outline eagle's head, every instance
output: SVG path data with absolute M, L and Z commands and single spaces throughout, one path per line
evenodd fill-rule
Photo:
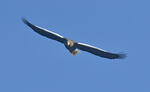
M 67 40 L 65 44 L 65 45 L 69 47 L 73 47 L 74 45 L 74 41 L 70 40 Z
M 71 41 L 69 39 L 67 42 L 67 46 L 71 46 Z

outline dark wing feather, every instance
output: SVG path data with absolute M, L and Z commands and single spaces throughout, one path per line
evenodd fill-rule
M 96 47 L 85 44 L 81 43 L 76 43 L 76 47 L 81 50 L 86 51 L 93 54 L 104 58 L 115 59 L 120 59 L 125 57 L 125 54 L 118 54 L 107 52 L 101 49 L 97 48 Z
M 48 38 L 50 38 L 54 40 L 58 41 L 62 43 L 65 41 L 64 37 L 58 34 L 48 30 L 34 25 L 29 22 L 25 19 L 22 19 L 24 23 L 34 30 L 36 32 Z

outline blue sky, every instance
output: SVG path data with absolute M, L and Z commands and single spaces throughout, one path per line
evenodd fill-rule
M 1 0 L 0 3 L 0 24 L 1 28 L 0 41 L 1 42 L 0 47 L 0 92 L 150 92 L 150 71 L 149 73 L 150 68 L 149 49 L 150 45 L 149 41 L 150 37 L 150 11 L 149 0 L 23 0 L 25 1 L 17 0 Z M 101 58 L 86 52 L 82 52 L 76 56 L 72 56 L 65 48 L 64 45 L 50 39 L 48 39 L 34 32 L 28 27 L 22 23 L 21 18 L 24 17 L 32 23 L 39 26 L 50 30 L 64 36 L 77 41 L 90 44 L 111 52 L 123 52 L 127 53 L 128 57 L 123 60 L 112 60 Z

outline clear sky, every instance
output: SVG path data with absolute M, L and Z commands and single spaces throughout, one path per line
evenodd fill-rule
M 150 36 L 150 0 L 0 0 L 0 25 L 1 29 L 0 38 L 0 92 L 150 92 L 150 56 L 149 52 L 150 42 L 149 44 Z M 34 32 L 21 21 L 21 17 L 25 18 L 32 23 L 39 26 L 60 34 L 73 40 L 93 45 L 108 51 L 118 53 L 122 52 L 127 53 L 128 57 L 122 60 L 111 60 L 102 58 L 83 51 L 79 54 L 75 56 L 73 56 L 65 49 L 64 45 L 50 39 L 44 37 Z

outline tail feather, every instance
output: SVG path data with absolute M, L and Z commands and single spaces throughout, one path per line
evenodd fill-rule
M 75 50 L 71 52 L 73 54 L 71 55 L 75 55 L 79 53 L 81 51 Z

